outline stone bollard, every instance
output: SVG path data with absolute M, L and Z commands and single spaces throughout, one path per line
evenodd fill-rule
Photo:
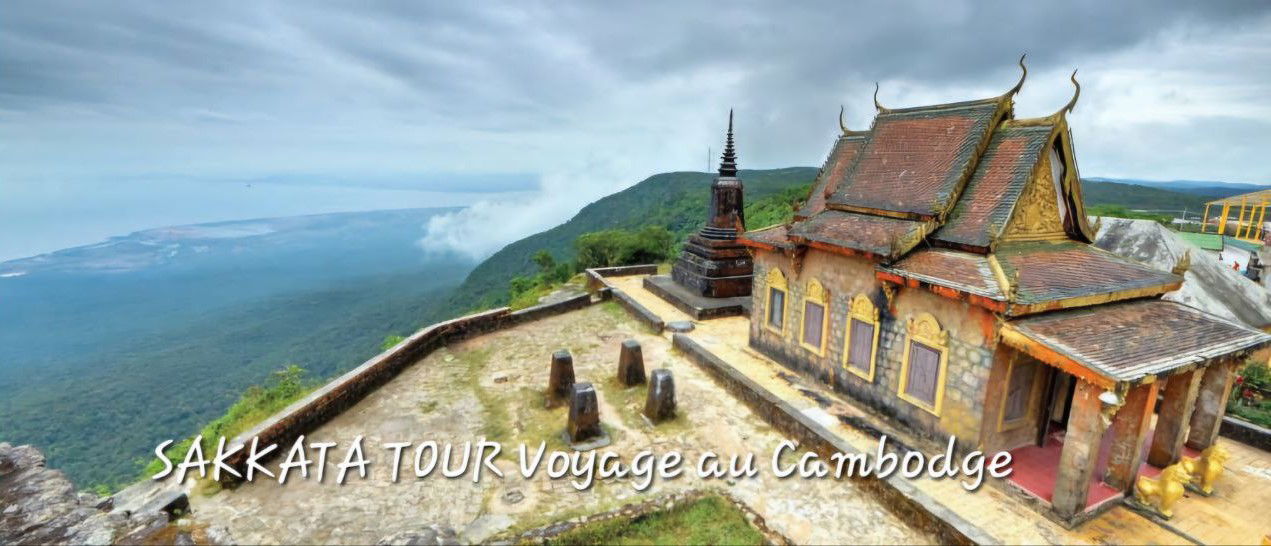
M 644 383 L 646 381 L 641 346 L 637 341 L 630 339 L 622 342 L 618 368 L 618 380 L 623 386 L 628 387 Z
M 600 424 L 596 391 L 591 383 L 583 382 L 574 384 L 571 390 L 567 430 L 568 438 L 571 443 L 578 444 L 599 436 L 603 434 Z
M 548 389 L 546 395 L 546 407 L 550 408 L 555 407 L 571 395 L 571 389 L 575 380 L 572 356 L 568 350 L 562 349 L 555 352 L 552 356 Z
M 643 414 L 651 422 L 656 424 L 674 417 L 676 409 L 675 387 L 671 370 L 663 368 L 652 371 L 645 407 Z

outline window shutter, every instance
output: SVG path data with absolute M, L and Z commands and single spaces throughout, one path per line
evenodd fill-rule
M 770 303 L 768 311 L 768 320 L 771 325 L 778 328 L 782 327 L 784 311 L 784 292 L 775 288 L 770 288 L 770 295 L 769 299 Z
M 851 322 L 849 357 L 849 366 L 864 372 L 868 372 L 871 366 L 874 330 L 874 325 L 854 318 Z
M 817 303 L 809 301 L 805 303 L 804 311 L 803 342 L 806 344 L 819 347 L 821 346 L 824 316 L 824 307 Z
M 909 365 L 909 372 L 906 384 L 907 394 L 928 404 L 934 405 L 936 398 L 936 388 L 939 376 L 940 356 L 939 352 L 919 342 L 911 341 Z
M 1027 405 L 1035 372 L 1035 362 L 1030 360 L 1022 362 L 1017 362 L 1012 366 L 1008 386 L 1007 398 L 1005 402 L 1003 421 L 1013 421 L 1025 417 L 1027 413 Z

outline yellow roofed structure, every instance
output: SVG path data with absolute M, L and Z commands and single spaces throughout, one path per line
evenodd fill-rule
M 1223 234 L 1239 239 L 1257 242 L 1264 242 L 1264 225 L 1267 209 L 1271 204 L 1271 189 L 1267 189 L 1245 194 L 1232 196 L 1206 203 L 1201 231 Z M 1213 217 L 1211 225 L 1210 210 L 1219 213 Z

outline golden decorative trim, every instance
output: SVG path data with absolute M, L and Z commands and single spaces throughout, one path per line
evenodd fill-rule
M 1008 278 L 999 262 L 994 254 L 987 255 L 987 261 L 991 270 L 1001 289 L 1002 294 L 1006 297 L 1008 302 L 1012 300 L 1015 292 L 1016 285 L 1012 284 Z
M 1183 282 L 1172 282 L 1161 285 L 1090 295 L 1031 304 L 1013 304 L 1009 310 L 1009 316 L 1019 316 L 1047 311 L 1083 307 L 1130 299 L 1154 296 L 1179 289 Z
M 889 307 L 890 308 L 894 303 L 898 290 L 898 287 L 894 284 L 885 281 L 882 285 L 882 291 Z
M 804 262 L 807 253 L 808 247 L 804 245 L 798 245 L 791 251 L 791 265 L 793 272 L 795 278 L 801 275 Z
M 860 377 L 866 381 L 872 383 L 875 375 L 877 353 L 881 327 L 879 310 L 864 293 L 857 295 L 851 300 L 845 335 L 845 343 L 842 360 L 843 367 L 848 371 Z M 863 371 L 851 365 L 849 361 L 853 343 L 852 334 L 852 325 L 853 319 L 873 325 L 872 339 L 868 340 L 870 347 L 868 370 Z
M 857 206 L 841 203 L 827 203 L 827 208 L 838 211 L 893 218 L 914 221 L 928 221 L 934 218 L 932 216 L 909 212 L 892 211 L 881 209 Z
M 1001 341 L 1008 346 L 1020 351 L 1079 379 L 1106 389 L 1115 388 L 1116 381 L 1046 346 L 1026 335 L 1010 323 L 1002 325 L 999 331 Z
M 937 416 L 941 415 L 945 384 L 948 368 L 948 332 L 942 329 L 933 315 L 923 312 L 907 320 L 907 334 L 898 390 L 899 397 Z M 914 342 L 921 343 L 939 353 L 938 375 L 935 387 L 935 399 L 933 404 L 911 396 L 906 393 L 912 351 Z
M 1078 69 L 1074 69 L 1071 75 L 1070 79 L 1075 88 L 1074 95 L 1060 112 L 1071 113 L 1075 107 L 1081 92 L 1081 86 L 1075 77 Z
M 878 113 L 886 113 L 891 112 L 891 110 L 882 106 L 879 102 L 878 97 L 880 85 L 876 80 L 875 85 L 875 91 L 873 96 L 875 108 Z
M 1013 212 L 1001 237 L 1002 241 L 1028 241 L 1068 239 L 1059 210 L 1059 195 L 1052 171 L 1049 146 L 1040 159 L 1033 173 L 1015 204 Z
M 1188 248 L 1184 253 L 1177 261 L 1171 270 L 1172 274 L 1182 276 L 1189 270 L 1191 264 L 1190 251 Z
M 798 344 L 819 356 L 824 356 L 825 348 L 827 344 L 827 334 L 830 310 L 828 305 L 829 295 L 823 285 L 816 279 L 810 279 L 807 284 L 804 295 L 801 301 L 800 314 L 800 322 Z M 806 318 L 807 304 L 811 302 L 820 305 L 822 309 L 822 318 L 820 328 L 819 345 L 811 345 L 804 342 L 808 324 Z
M 1027 53 L 1023 53 L 1019 59 L 1018 64 L 1022 71 L 1020 78 L 1017 84 L 1003 95 L 1005 97 L 1010 97 L 1018 93 L 1022 88 L 1028 73 L 1026 65 L 1025 66 L 1024 61 Z

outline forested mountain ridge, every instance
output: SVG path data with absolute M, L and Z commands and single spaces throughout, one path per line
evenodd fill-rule
M 457 313 L 506 303 L 507 284 L 512 278 L 534 272 L 536 267 L 530 257 L 539 250 L 546 250 L 559 261 L 571 260 L 574 254 L 573 241 L 585 233 L 608 229 L 629 229 L 652 225 L 666 227 L 681 239 L 701 226 L 705 219 L 709 196 L 709 186 L 715 174 L 700 172 L 672 172 L 653 175 L 626 189 L 600 199 L 584 207 L 569 220 L 548 230 L 528 236 L 506 246 L 480 263 L 456 290 L 450 299 L 451 310 Z M 753 203 L 765 197 L 812 183 L 818 169 L 807 167 L 792 167 L 772 170 L 741 170 L 739 176 L 744 182 L 746 203 Z M 747 218 L 748 227 L 759 227 L 754 220 Z

